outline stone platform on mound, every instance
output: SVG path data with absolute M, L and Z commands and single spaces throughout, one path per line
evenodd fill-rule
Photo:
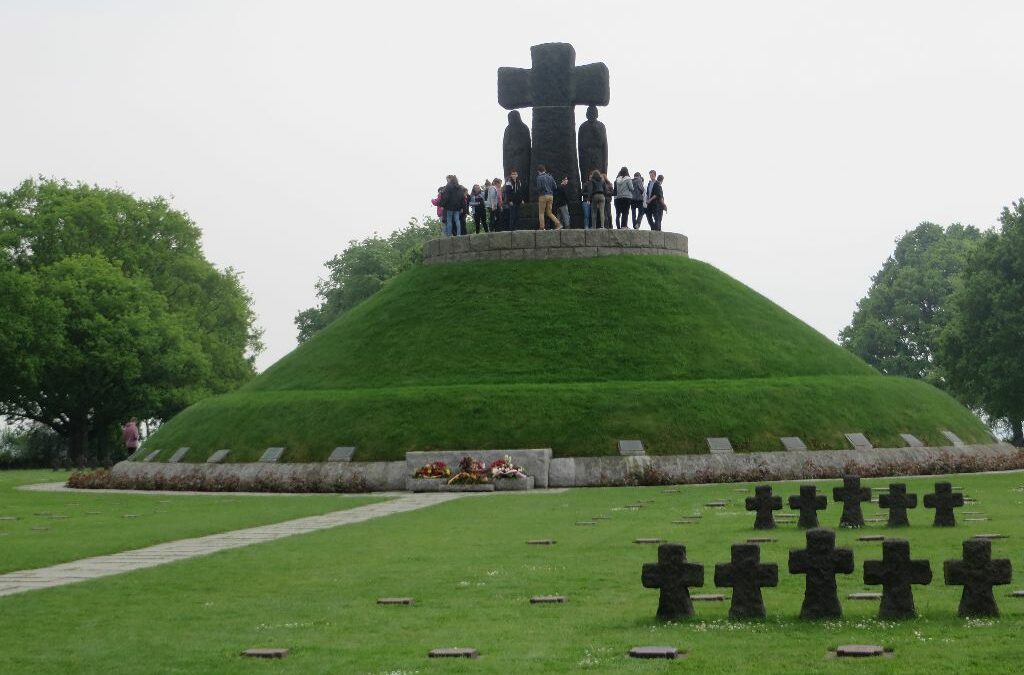
M 563 229 L 559 230 L 523 230 L 475 234 L 431 240 L 423 244 L 424 264 L 505 260 L 540 260 L 594 257 L 616 255 L 660 255 L 688 257 L 688 238 L 684 235 L 670 232 L 626 229 Z

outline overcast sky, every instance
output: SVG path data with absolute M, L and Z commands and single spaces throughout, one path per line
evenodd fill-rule
M 0 121 L 0 190 L 39 174 L 123 188 L 141 197 L 168 195 L 203 228 L 206 254 L 216 265 L 238 269 L 254 297 L 267 348 L 258 363 L 262 370 L 295 347 L 294 314 L 316 303 L 314 287 L 326 261 L 352 240 L 390 231 L 432 211 L 429 201 L 446 174 L 455 172 L 468 184 L 500 174 L 505 111 L 496 104 L 496 68 L 530 65 L 530 45 L 556 41 L 573 43 L 579 64 L 603 60 L 611 71 L 611 104 L 600 112 L 609 134 L 610 166 L 666 174 L 667 229 L 689 235 L 691 256 L 711 263 L 775 301 L 834 340 L 900 235 L 923 220 L 993 227 L 1001 207 L 1023 196 L 1024 2 L 600 2 L 253 2 L 133 2 L 0 0 L 0 60 L 4 65 Z

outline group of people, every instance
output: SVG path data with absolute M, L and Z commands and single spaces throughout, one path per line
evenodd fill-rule
M 614 224 L 619 229 L 629 228 L 639 229 L 645 218 L 651 230 L 660 231 L 663 214 L 667 211 L 663 188 L 664 176 L 651 169 L 647 182 L 638 171 L 631 176 L 627 167 L 622 167 L 612 182 L 605 173 L 595 169 L 584 179 L 580 196 L 584 229 L 612 227 L 612 206 L 615 211 Z M 496 178 L 473 185 L 471 189 L 464 187 L 455 175 L 447 176 L 446 184 L 438 188 L 436 197 L 431 200 L 443 225 L 443 232 L 446 237 L 468 234 L 467 219 L 472 216 L 475 233 L 518 229 L 520 208 L 527 200 L 528 186 L 513 169 L 506 181 Z M 572 226 L 567 189 L 570 177 L 564 175 L 559 182 L 546 171 L 545 165 L 539 165 L 536 183 L 538 214 L 538 229 L 546 230 L 549 220 L 555 229 Z

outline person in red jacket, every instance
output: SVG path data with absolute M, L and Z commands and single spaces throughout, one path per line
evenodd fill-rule
M 132 417 L 123 428 L 122 433 L 122 439 L 129 456 L 133 454 L 137 451 L 140 444 L 140 433 L 137 424 L 137 419 Z

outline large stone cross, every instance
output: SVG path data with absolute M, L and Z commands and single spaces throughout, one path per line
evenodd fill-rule
M 686 560 L 686 546 L 677 544 L 661 544 L 658 550 L 658 563 L 644 563 L 642 570 L 642 583 L 645 588 L 660 588 L 660 595 L 657 618 L 668 621 L 693 616 L 693 605 L 689 593 L 689 587 L 702 587 L 704 583 L 704 566 Z
M 773 510 L 781 510 L 783 506 L 781 497 L 772 495 L 772 487 L 768 485 L 755 486 L 755 496 L 745 498 L 745 510 L 758 512 L 755 519 L 754 529 L 772 529 L 776 526 L 773 515 Z
M 766 614 L 761 591 L 761 587 L 774 587 L 778 585 L 778 565 L 774 563 L 760 563 L 760 547 L 755 544 L 734 544 L 731 549 L 731 563 L 716 563 L 714 581 L 716 586 L 734 588 L 729 614 L 731 619 L 754 618 L 763 618 Z
M 579 201 L 580 181 L 576 140 L 575 105 L 607 105 L 610 98 L 609 72 L 605 64 L 599 63 L 575 66 L 575 49 L 567 43 L 547 43 L 531 47 L 532 69 L 502 67 L 498 69 L 498 103 L 508 110 L 532 106 L 532 144 L 530 186 L 530 194 L 536 196 L 536 168 L 539 163 L 545 165 L 549 173 L 559 182 L 563 176 L 569 176 L 569 184 L 566 190 L 570 202 Z
M 789 508 L 799 510 L 800 514 L 798 522 L 799 527 L 805 529 L 817 528 L 819 525 L 817 511 L 827 508 L 827 498 L 823 495 L 817 495 L 817 488 L 813 485 L 805 485 L 800 487 L 800 494 L 789 497 Z
M 935 509 L 934 526 L 939 527 L 952 527 L 956 525 L 955 515 L 953 509 L 964 505 L 964 498 L 962 494 L 953 492 L 951 484 L 947 482 L 936 482 L 935 487 L 935 493 L 924 496 L 924 508 Z
M 837 618 L 842 617 L 842 609 L 839 601 L 835 576 L 840 573 L 849 574 L 854 570 L 853 550 L 845 548 L 839 549 L 835 548 L 835 532 L 825 529 L 813 529 L 806 532 L 806 548 L 802 550 L 791 550 L 789 557 L 789 573 L 794 574 L 805 574 L 805 592 L 800 615 L 804 619 Z
M 928 585 L 933 578 L 929 560 L 910 560 L 910 542 L 900 539 L 887 539 L 882 543 L 883 551 L 882 560 L 869 560 L 864 562 L 863 576 L 865 585 L 882 585 L 883 592 L 878 617 L 886 619 L 913 618 L 916 614 L 913 597 L 912 584 Z
M 863 527 L 865 523 L 861 506 L 861 502 L 869 502 L 871 498 L 871 490 L 867 488 L 862 488 L 860 484 L 860 477 L 849 475 L 843 477 L 844 487 L 833 489 L 833 501 L 843 502 L 843 510 L 839 525 L 843 527 Z
M 907 494 L 906 485 L 901 483 L 890 484 L 889 493 L 880 495 L 879 504 L 880 508 L 889 510 L 888 527 L 896 527 L 909 526 L 909 522 L 906 509 L 917 508 L 917 494 Z
M 1007 559 L 991 560 L 991 541 L 972 539 L 963 542 L 963 560 L 948 560 L 944 562 L 944 577 L 946 585 L 960 585 L 964 587 L 959 607 L 960 617 L 975 616 L 998 616 L 999 612 L 991 586 L 1009 584 L 1012 577 L 1011 561 Z

